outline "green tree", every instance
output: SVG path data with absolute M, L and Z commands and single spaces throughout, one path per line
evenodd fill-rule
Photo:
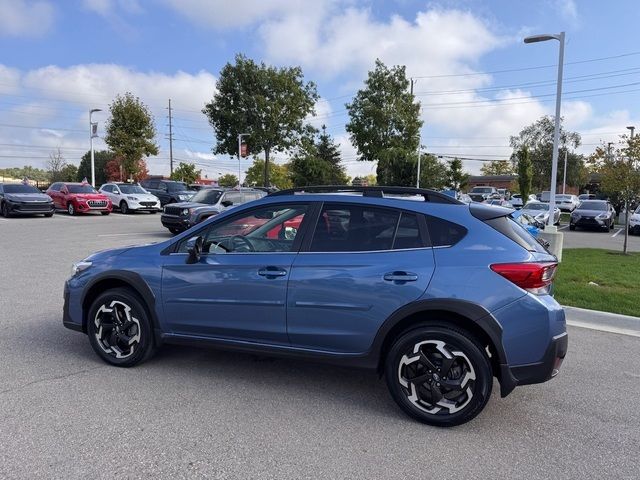
M 146 105 L 128 92 L 123 95 L 117 95 L 110 107 L 111 116 L 107 123 L 105 141 L 110 148 L 120 160 L 120 164 L 124 178 L 137 178 L 141 176 L 141 170 L 144 166 L 141 162 L 144 156 L 158 155 L 158 148 L 155 142 L 156 133 L 153 116 Z
M 514 173 L 514 166 L 508 161 L 492 161 L 483 165 L 480 170 L 483 175 L 510 175 Z
M 518 182 L 520 194 L 521 194 L 523 203 L 526 203 L 529 195 L 531 193 L 532 183 L 533 171 L 528 148 L 523 145 L 516 154 L 517 162 L 516 166 L 518 177 Z
M 284 189 L 291 188 L 292 184 L 289 173 L 288 165 L 281 165 L 271 162 L 269 165 L 269 170 L 270 186 L 274 186 L 280 189 Z M 247 169 L 244 183 L 248 186 L 264 186 L 264 174 L 265 162 L 261 159 L 255 158 L 252 166 Z
M 114 158 L 114 153 L 107 150 L 94 151 L 95 180 L 97 188 L 110 180 L 107 178 L 106 167 L 107 163 Z M 85 178 L 91 180 L 91 154 L 88 150 L 82 157 L 77 172 L 76 181 L 81 181 Z
M 420 104 L 415 101 L 415 96 L 408 91 L 409 87 L 405 66 L 395 66 L 390 69 L 377 59 L 374 70 L 369 72 L 364 88 L 358 91 L 352 102 L 345 105 L 349 115 L 349 121 L 346 126 L 353 144 L 358 151 L 358 159 L 362 161 L 377 161 L 377 182 L 381 185 L 415 185 L 416 173 L 411 174 L 413 167 L 417 166 L 417 152 L 419 141 L 419 131 L 423 122 L 419 119 Z
M 449 182 L 447 166 L 443 163 L 434 155 L 422 153 L 421 156 L 421 165 L 420 184 L 422 188 L 441 189 L 446 188 Z
M 68 164 L 62 169 L 61 173 L 62 181 L 69 182 L 75 182 L 77 178 L 78 172 L 78 167 L 72 164 Z
M 447 185 L 448 187 L 457 191 L 465 187 L 467 183 L 469 178 L 469 174 L 464 171 L 463 168 L 462 161 L 456 157 L 454 160 L 450 161 L 447 170 Z
M 248 133 L 247 143 L 251 150 L 264 153 L 265 164 L 263 184 L 270 186 L 268 167 L 271 153 L 288 150 L 299 144 L 300 138 L 305 130 L 305 118 L 314 111 L 314 106 L 318 96 L 314 82 L 305 82 L 301 67 L 279 68 L 268 66 L 263 63 L 258 64 L 242 55 L 238 54 L 235 58 L 235 64 L 228 63 L 223 67 L 216 85 L 216 92 L 211 102 L 205 105 L 203 111 L 214 130 L 218 142 L 213 151 L 218 154 L 238 155 L 238 134 Z
M 623 246 L 623 253 L 627 255 L 630 208 L 636 201 L 640 192 L 640 136 L 629 137 L 623 134 L 622 139 L 623 144 L 611 152 L 603 147 L 597 149 L 591 160 L 597 164 L 597 170 L 601 175 L 601 190 L 620 199 L 626 210 L 625 236 Z
M 510 143 L 513 149 L 512 162 L 515 166 L 517 162 L 517 152 L 523 147 L 528 147 L 532 168 L 532 187 L 537 190 L 549 190 L 550 184 L 552 161 L 554 130 L 555 126 L 554 118 L 550 116 L 544 116 L 525 128 L 516 136 L 510 137 Z M 568 152 L 567 185 L 579 186 L 584 177 L 584 158 L 580 155 Z M 581 143 L 581 136 L 575 132 L 569 132 L 564 129 L 561 124 L 559 142 L 560 158 L 559 162 L 562 169 L 565 150 L 578 148 Z M 558 175 L 558 184 L 562 183 L 562 176 Z
M 224 175 L 223 175 L 218 178 L 218 182 L 219 186 L 224 187 L 234 187 L 238 185 L 238 177 L 232 174 L 226 174 Z
M 176 180 L 181 181 L 188 183 L 194 183 L 200 176 L 202 170 L 197 170 L 195 164 L 189 163 L 180 162 L 178 166 L 174 170 L 170 177 L 172 180 Z
M 343 185 L 348 181 L 345 170 L 341 163 L 341 159 L 338 145 L 333 140 L 326 132 L 327 127 L 323 126 L 322 131 L 317 137 L 306 136 L 302 139 L 301 146 L 293 157 L 289 165 L 289 170 L 293 184 L 295 187 L 317 185 Z

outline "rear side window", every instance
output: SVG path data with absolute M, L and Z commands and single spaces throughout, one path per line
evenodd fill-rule
M 431 216 L 427 216 L 427 223 L 432 246 L 437 247 L 446 247 L 453 246 L 465 237 L 467 233 L 467 229 L 465 227 L 438 217 Z
M 317 222 L 309 251 L 320 252 L 377 251 L 392 249 L 395 233 L 398 227 L 400 212 L 394 210 L 377 208 L 363 205 L 342 204 L 333 204 L 327 203 L 323 207 Z
M 412 213 L 403 212 L 400 219 L 393 243 L 393 249 L 402 249 L 421 248 L 427 245 L 421 233 L 417 215 Z
M 548 253 L 546 249 L 521 225 L 510 217 L 508 216 L 503 216 L 501 217 L 485 220 L 485 223 L 506 236 L 527 250 L 533 252 Z

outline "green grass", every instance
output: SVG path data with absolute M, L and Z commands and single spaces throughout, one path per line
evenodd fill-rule
M 568 224 L 570 220 L 570 213 L 568 213 L 564 212 L 560 214 L 560 216 L 559 220 L 560 224 Z
M 564 305 L 636 316 L 640 317 L 640 253 L 624 255 L 619 252 L 599 249 L 588 249 L 563 249 L 563 258 L 558 268 L 555 284 L 555 297 L 558 302 Z M 598 286 L 588 284 L 594 281 Z

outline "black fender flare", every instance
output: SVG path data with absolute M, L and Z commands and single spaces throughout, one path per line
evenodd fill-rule
M 138 273 L 125 270 L 110 270 L 110 271 L 99 274 L 90 280 L 84 288 L 81 298 L 81 303 L 83 307 L 83 330 L 86 331 L 86 317 L 89 306 L 87 303 L 87 296 L 90 292 L 98 294 L 100 292 L 93 292 L 94 288 L 99 284 L 105 282 L 110 282 L 125 283 L 135 290 L 145 303 L 148 309 L 154 329 L 158 329 L 158 321 L 155 311 L 156 298 L 153 292 L 147 283 Z
M 491 342 L 493 347 L 493 353 L 497 357 L 495 363 L 498 370 L 496 374 L 500 380 L 502 397 L 508 395 L 517 384 L 517 380 L 513 376 L 509 368 L 502 340 L 503 329 L 491 313 L 484 307 L 472 302 L 453 298 L 451 299 L 426 299 L 415 301 L 400 308 L 390 315 L 380 327 L 375 337 L 370 351 L 376 356 L 379 362 L 383 360 L 385 353 L 384 349 L 390 333 L 406 319 L 417 314 L 432 312 L 448 312 L 471 323 L 474 327 L 481 330 Z

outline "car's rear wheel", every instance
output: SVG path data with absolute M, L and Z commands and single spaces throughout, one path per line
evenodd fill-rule
M 87 325 L 87 332 L 90 343 L 96 353 L 106 362 L 113 365 L 123 367 L 130 367 L 140 363 L 151 357 L 155 350 L 150 319 L 142 302 L 137 295 L 128 289 L 116 288 L 105 292 L 95 299 L 89 310 Z
M 75 209 L 72 202 L 70 202 L 67 204 L 67 208 L 68 214 L 72 216 L 75 215 Z
M 420 327 L 407 331 L 394 342 L 386 358 L 385 371 L 387 385 L 393 398 L 403 411 L 412 417 L 426 424 L 443 427 L 459 425 L 472 419 L 482 411 L 490 397 L 493 380 L 492 368 L 483 348 L 470 334 L 452 327 L 441 325 Z
M 121 213 L 126 215 L 127 214 L 129 213 L 128 205 L 126 201 L 122 201 L 119 206 Z

